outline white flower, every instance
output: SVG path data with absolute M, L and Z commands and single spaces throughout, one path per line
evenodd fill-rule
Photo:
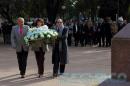
M 33 32 L 36 28 L 31 28 L 30 27 L 29 32 Z
M 38 37 L 38 35 L 35 35 L 34 38 L 37 39 Z
M 57 38 L 58 34 L 55 30 L 49 29 L 48 28 L 45 24 L 44 26 L 37 28 L 37 27 L 29 29 L 29 30 L 25 38 L 24 39 L 27 45 L 28 44 L 29 44 L 31 40 L 36 40 L 36 41 L 40 39 L 42 39 L 46 41 L 48 40 L 52 40 L 52 39 L 55 40 Z M 46 40 L 46 39 L 47 39 L 47 40 Z
M 48 34 L 47 37 L 48 38 L 52 37 Z
M 24 39 L 26 44 L 30 43 L 29 42 L 28 38 L 25 36 Z
M 42 27 L 42 28 L 47 30 L 49 28 L 47 27 L 49 26 L 45 25 L 43 26 Z
M 27 37 L 25 37 L 24 40 L 27 41 L 28 41 Z
M 32 36 L 29 38 L 32 40 L 34 40 L 34 37 Z
M 49 32 L 45 31 L 42 33 L 46 34 Z
M 25 43 L 28 43 L 30 41 L 26 40 L 25 39 Z
M 53 34 L 52 30 L 51 32 L 50 30 L 50 34 Z
M 44 35 L 42 34 L 40 34 L 41 38 L 44 38 Z
M 58 36 L 58 33 L 56 32 L 54 32 L 55 36 Z

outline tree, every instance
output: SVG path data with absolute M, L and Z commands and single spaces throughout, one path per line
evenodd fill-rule
M 11 14 L 12 12 L 11 13 L 11 8 L 13 5 L 14 0 L 10 0 L 9 2 L 5 0 L 1 0 L 0 3 L 0 10 L 1 8 L 0 12 L 1 16 L 9 21 L 9 22 L 13 23 Z
M 21 16 L 25 17 L 26 16 L 26 12 L 25 11 L 28 1 L 29 0 L 8 0 L 10 1 L 6 0 L 1 0 L 0 3 L 0 7 L 1 11 L 0 9 L 0 15 L 3 16 L 1 17 L 5 19 L 10 23 L 14 24 L 14 21 L 13 20 L 18 17 Z
M 64 2 L 66 0 L 46 0 L 47 8 L 46 6 L 47 14 L 48 18 L 50 22 L 54 23 L 59 10 Z
M 57 16 L 62 14 L 63 16 L 63 9 L 60 8 L 64 5 L 65 7 L 66 5 L 66 9 L 64 11 L 66 15 L 65 16 L 69 18 L 71 18 L 73 16 L 78 16 L 79 13 L 82 12 L 82 14 L 94 17 L 97 15 L 97 6 L 100 6 L 101 8 L 99 12 L 100 17 L 110 16 L 114 18 L 117 13 L 122 16 L 128 16 L 128 9 L 130 4 L 130 0 L 37 0 L 38 1 L 32 0 L 0 0 L 0 15 L 5 19 L 12 23 L 14 19 L 20 16 L 27 18 L 30 17 L 48 17 L 49 21 L 53 23 L 54 23 Z M 117 2 L 119 1 L 119 3 Z
M 0 9 L 0 14 L 4 19 L 9 20 L 7 21 L 13 23 L 13 19 L 15 19 L 20 16 L 27 18 L 28 17 L 42 17 L 46 15 L 45 8 L 46 10 L 45 0 L 37 0 L 37 2 L 34 0 L 1 0 L 0 3 L 0 7 L 1 11 Z
M 85 0 L 86 4 L 87 4 L 90 11 L 90 13 L 93 18 L 97 16 L 97 7 L 99 4 L 98 5 L 99 0 Z
M 101 6 L 100 13 L 100 17 L 104 17 L 109 16 L 113 18 L 115 21 L 116 15 L 117 14 L 119 14 L 119 16 L 124 16 L 125 18 L 128 14 L 128 7 L 130 3 L 130 1 L 128 0 L 99 0 L 100 6 Z
M 129 4 L 128 13 L 128 19 L 130 22 L 130 6 Z
M 46 0 L 36 0 L 38 1 L 34 0 L 30 0 L 28 4 L 28 7 L 26 8 L 28 8 L 26 12 L 28 12 L 28 15 L 31 17 L 45 17 L 47 15 L 46 12 Z
M 128 13 L 130 2 L 130 0 L 119 0 L 119 16 L 121 16 L 128 17 Z M 125 10 L 124 11 L 124 9 L 125 9 Z

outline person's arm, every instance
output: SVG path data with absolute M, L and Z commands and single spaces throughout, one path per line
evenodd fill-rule
M 68 38 L 68 28 L 64 28 L 65 31 L 61 37 L 61 39 L 65 39 Z
M 16 28 L 12 27 L 11 36 L 11 44 L 13 48 L 16 48 L 16 42 L 15 39 L 16 41 L 15 34 L 15 29 Z

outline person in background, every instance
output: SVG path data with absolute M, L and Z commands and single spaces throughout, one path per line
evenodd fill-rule
M 118 27 L 116 22 L 114 20 L 111 25 L 111 29 L 112 37 L 118 32 Z
M 106 47 L 110 47 L 111 45 L 111 40 L 112 36 L 111 29 L 111 25 L 112 21 L 110 17 L 106 17 L 105 20 L 104 25 L 103 23 L 103 27 L 105 30 L 105 40 L 106 38 L 105 45 Z
M 17 19 L 17 23 L 18 25 L 12 27 L 11 38 L 11 43 L 13 48 L 17 50 L 16 51 L 18 62 L 20 72 L 21 78 L 24 78 L 25 76 L 26 71 L 27 61 L 28 54 L 29 46 L 27 46 L 24 40 L 24 38 L 26 35 L 28 31 L 29 27 L 30 26 L 24 25 L 24 18 L 20 17 Z
M 93 22 L 90 20 L 88 20 L 87 23 L 86 32 L 87 30 L 87 39 L 86 39 L 89 45 L 92 46 L 93 44 L 93 39 L 94 29 Z M 86 42 L 85 45 L 87 44 Z
M 64 73 L 66 64 L 68 63 L 68 47 L 67 42 L 68 32 L 68 28 L 65 27 L 63 23 L 63 20 L 59 18 L 59 19 L 56 20 L 56 25 L 55 29 L 58 33 L 59 35 L 53 47 L 52 52 L 52 64 L 54 64 L 53 67 L 53 77 L 57 77 L 59 73 L 58 72 L 60 69 L 60 75 L 62 75 Z
M 76 48 L 77 47 L 80 41 L 80 31 L 79 22 L 78 21 L 74 21 L 73 28 L 73 35 Z
M 98 44 L 99 47 L 104 47 L 105 45 L 105 29 L 103 28 L 104 22 L 105 21 L 101 18 L 99 21 L 97 28 L 97 37 L 99 46 Z
M 68 46 L 71 46 L 72 44 L 72 39 L 73 31 L 72 27 L 73 29 L 72 22 L 69 20 L 67 21 L 65 26 L 69 27 L 68 28 L 68 37 L 67 42 L 68 40 Z
M 125 25 L 123 17 L 119 17 L 118 20 L 118 31 L 120 31 L 126 24 Z

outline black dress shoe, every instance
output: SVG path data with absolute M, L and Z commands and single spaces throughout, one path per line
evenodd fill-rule
M 58 74 L 61 75 L 63 75 L 63 73 Z
M 101 45 L 97 46 L 100 47 L 101 47 Z
M 21 78 L 25 78 L 25 75 L 21 75 Z
M 43 74 L 39 74 L 38 78 L 44 77 L 43 76 Z
M 53 78 L 58 77 L 58 74 L 53 74 Z

